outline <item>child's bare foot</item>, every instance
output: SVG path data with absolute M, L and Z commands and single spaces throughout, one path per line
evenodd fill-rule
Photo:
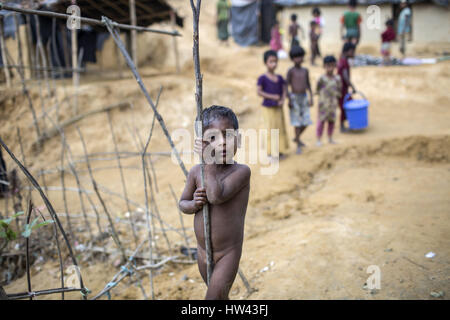
M 317 141 L 316 144 L 317 147 L 321 147 L 322 145 L 321 141 Z
M 329 138 L 329 143 L 332 144 L 336 144 L 338 143 L 331 138 Z

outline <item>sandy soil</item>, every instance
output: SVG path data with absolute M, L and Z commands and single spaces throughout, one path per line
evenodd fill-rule
M 337 145 L 316 148 L 313 126 L 305 132 L 304 141 L 308 146 L 302 155 L 296 156 L 293 144 L 287 159 L 281 162 L 277 176 L 260 175 L 261 165 L 252 165 L 251 195 L 246 221 L 244 249 L 240 267 L 256 291 L 248 296 L 241 280 L 237 278 L 229 296 L 233 299 L 432 299 L 430 292 L 444 291 L 446 300 L 450 293 L 449 243 L 450 225 L 450 95 L 449 91 L 450 61 L 437 64 L 412 67 L 366 67 L 352 69 L 353 81 L 371 103 L 368 129 L 360 133 L 344 134 L 336 133 Z M 242 129 L 257 128 L 261 125 L 260 100 L 256 95 L 255 83 L 258 75 L 264 72 L 262 57 L 265 47 L 240 48 L 233 44 L 229 47 L 219 46 L 215 38 L 213 5 L 208 2 L 203 7 L 201 23 L 201 60 L 204 77 L 204 105 L 219 104 L 232 107 L 238 115 Z M 191 59 L 191 12 L 187 5 L 173 2 L 186 17 L 183 37 L 178 40 L 181 54 L 182 72 L 175 75 L 170 40 L 159 40 L 165 49 L 165 59 L 155 59 L 141 70 L 146 85 L 155 98 L 160 86 L 164 88 L 158 108 L 171 132 L 182 127 L 191 131 L 195 112 L 194 89 L 195 84 Z M 128 127 L 136 127 L 142 137 L 147 137 L 153 116 L 135 81 L 127 70 L 125 79 L 114 80 L 89 76 L 83 79 L 79 99 L 81 112 L 123 101 L 132 101 L 133 109 L 113 111 L 112 118 L 120 150 L 133 151 L 138 150 Z M 15 153 L 20 154 L 15 127 L 21 128 L 28 165 L 34 171 L 59 167 L 61 144 L 59 137 L 48 140 L 40 153 L 33 152 L 32 145 L 35 135 L 28 106 L 18 90 L 2 91 L 0 103 L 1 135 Z M 157 299 L 203 299 L 205 290 L 196 265 L 168 264 L 156 272 L 154 286 Z M 170 184 L 179 197 L 184 186 L 184 174 L 167 156 L 154 156 L 153 160 L 158 184 L 158 208 L 165 222 L 179 228 L 179 216 L 169 189 Z M 79 125 L 87 142 L 89 152 L 113 152 L 114 148 L 105 114 L 99 114 L 82 121 Z M 81 268 L 87 287 L 95 293 L 99 292 L 118 270 L 112 258 L 106 262 L 84 263 Z M 58 287 L 58 265 L 56 256 L 33 266 L 32 281 L 34 290 Z M 143 179 L 139 159 L 123 160 L 123 166 L 135 167 L 128 170 L 126 182 L 130 198 L 141 204 L 144 200 Z M 120 194 L 122 187 L 118 170 L 105 170 L 95 172 L 96 181 Z M 131 282 L 125 281 L 112 291 L 112 299 L 142 299 L 142 292 Z M 381 290 L 369 290 L 364 286 L 369 276 L 367 267 L 377 265 L 381 272 Z M 169 146 L 157 124 L 149 150 L 154 152 L 169 151 Z M 66 135 L 76 159 L 82 157 L 83 152 L 75 127 L 68 127 Z M 126 204 L 116 198 L 108 198 L 108 206 L 116 217 L 125 219 Z M 8 293 L 26 291 L 26 278 L 22 277 L 4 288 Z M 59 212 L 64 211 L 60 192 L 48 191 L 50 199 Z M 134 247 L 128 226 L 122 223 L 119 228 L 125 244 Z M 59 99 L 73 92 L 69 83 L 57 82 Z M 173 232 L 168 234 L 175 251 L 184 244 L 183 237 Z M 78 213 L 81 209 L 76 192 L 69 196 L 71 212 Z M 313 84 L 323 72 L 322 67 L 309 67 Z M 46 175 L 47 185 L 60 186 L 59 175 Z M 183 216 L 193 246 L 192 216 Z M 70 117 L 69 108 L 64 103 L 59 114 L 60 122 Z M 278 72 L 285 74 L 290 65 L 288 59 L 279 62 Z M 96 168 L 116 165 L 116 160 L 94 162 Z M 33 101 L 40 107 L 38 89 L 32 88 Z M 324 53 L 337 53 L 340 48 L 323 48 Z M 83 186 L 91 188 L 88 176 L 83 174 Z M 149 279 L 147 275 L 142 279 L 149 294 Z M 68 176 L 67 185 L 75 187 L 75 180 Z M 138 234 L 143 240 L 147 233 L 142 227 Z M 430 260 L 424 256 L 431 251 L 437 255 Z M 68 298 L 79 299 L 79 294 L 66 294 Z M 159 244 L 164 247 L 163 235 L 159 232 Z M 316 105 L 312 110 L 314 120 L 318 112 Z M 145 41 L 151 43 L 152 36 L 146 35 Z M 290 140 L 294 131 L 289 127 Z M 44 298 L 60 298 L 56 295 Z

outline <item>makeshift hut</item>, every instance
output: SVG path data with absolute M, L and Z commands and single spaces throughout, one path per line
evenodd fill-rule
M 104 15 L 118 23 L 146 27 L 156 23 L 168 22 L 168 29 L 183 26 L 183 20 L 165 0 L 122 0 L 118 1 L 100 0 L 93 1 L 89 0 L 47 0 L 43 1 L 15 1 L 16 6 L 67 14 L 67 8 L 74 3 L 80 8 L 80 13 L 82 17 L 101 20 Z M 48 62 L 48 67 L 71 69 L 72 64 L 71 31 L 64 20 L 40 16 L 27 16 L 19 14 L 19 31 L 24 53 L 27 77 L 31 68 L 36 67 L 34 62 L 37 40 L 36 28 L 39 23 L 40 36 Z M 113 42 L 104 28 L 82 24 L 82 28 L 77 31 L 78 42 L 77 47 L 78 58 L 81 64 L 79 67 L 83 68 L 87 67 L 87 63 L 103 70 L 113 69 L 120 65 L 124 65 L 124 61 L 120 58 Z M 130 31 L 122 31 L 122 35 L 127 45 L 129 51 L 138 63 L 145 63 L 148 59 L 150 40 L 146 38 L 143 42 L 141 33 Z M 15 22 L 11 11 L 1 10 L 0 14 L 4 15 L 4 30 L 9 55 L 14 59 L 17 55 L 17 48 L 15 36 L 16 32 Z M 65 72 L 65 76 L 70 76 L 71 72 Z M 8 1 L 8 5 L 12 5 L 14 1 Z M 61 76 L 60 72 L 52 75 Z M 153 46 L 159 46 L 155 42 Z

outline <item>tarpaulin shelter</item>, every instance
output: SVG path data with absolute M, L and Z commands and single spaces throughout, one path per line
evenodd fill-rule
M 275 20 L 275 6 L 273 0 L 231 0 L 231 13 L 232 35 L 236 43 L 242 46 L 247 46 L 256 44 L 260 41 L 267 43 L 270 41 L 270 30 Z

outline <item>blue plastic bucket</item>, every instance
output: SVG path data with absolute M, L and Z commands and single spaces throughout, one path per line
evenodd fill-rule
M 364 98 L 362 99 L 355 99 L 349 100 L 351 96 L 350 94 L 347 94 L 344 99 L 343 108 L 344 108 L 349 125 L 349 129 L 353 130 L 357 130 L 364 129 L 368 127 L 368 109 L 369 103 L 365 97 L 361 92 L 357 92 Z

